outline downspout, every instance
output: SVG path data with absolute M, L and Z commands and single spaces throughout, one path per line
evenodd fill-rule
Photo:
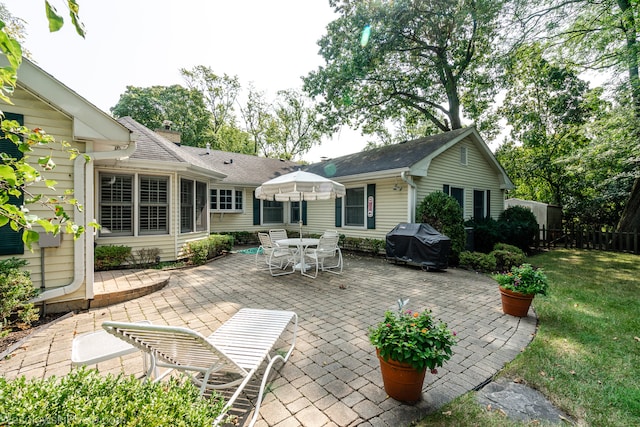
M 402 180 L 407 184 L 410 191 L 407 192 L 408 198 L 407 202 L 408 216 L 408 223 L 415 223 L 416 198 L 416 185 L 413 181 L 411 177 L 407 176 L 407 171 L 402 171 L 400 176 Z
M 72 282 L 63 286 L 44 291 L 30 301 L 34 303 L 43 302 L 50 299 L 70 294 L 78 290 L 85 280 L 85 244 L 93 244 L 93 235 L 91 239 L 86 239 L 86 230 L 78 238 L 74 240 L 74 276 Z M 81 206 L 86 207 L 85 167 L 89 163 L 86 159 L 84 155 L 79 155 L 74 161 L 74 192 L 78 201 Z M 114 159 L 119 160 L 125 159 L 135 152 L 136 146 L 135 141 L 131 140 L 126 149 L 101 152 L 85 153 L 91 157 L 90 161 Z M 84 209 L 78 213 L 78 220 L 76 224 L 84 227 L 87 223 L 87 218 L 93 218 L 93 202 L 90 202 L 88 211 Z M 93 289 L 87 291 L 87 295 L 91 298 L 93 297 Z M 90 183 L 94 182 L 91 174 L 91 179 L 86 180 Z

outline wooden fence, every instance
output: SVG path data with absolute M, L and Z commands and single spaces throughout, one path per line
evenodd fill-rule
M 622 252 L 640 254 L 640 238 L 638 230 L 631 232 L 614 232 L 612 227 L 604 227 L 571 225 L 573 226 L 567 226 L 562 229 L 547 229 L 543 226 L 534 244 L 536 248 L 555 248 L 559 247 L 598 250 Z

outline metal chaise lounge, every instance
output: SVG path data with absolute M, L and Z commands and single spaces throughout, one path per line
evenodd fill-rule
M 253 425 L 257 419 L 263 395 L 270 369 L 277 360 L 287 361 L 293 351 L 296 339 L 298 318 L 296 312 L 245 308 L 240 310 L 208 337 L 190 329 L 181 327 L 108 321 L 103 322 L 102 326 L 108 332 L 147 353 L 150 361 L 146 371 L 147 378 L 159 381 L 175 369 L 186 374 L 199 386 L 201 396 L 208 390 L 237 388 L 226 404 L 223 412 L 213 425 L 218 425 L 265 360 L 269 362 L 264 372 L 252 419 L 248 426 Z M 275 345 L 287 329 L 292 329 L 291 345 L 285 355 L 273 354 Z M 168 369 L 156 376 L 158 367 Z M 221 382 L 221 378 L 227 377 L 227 382 Z

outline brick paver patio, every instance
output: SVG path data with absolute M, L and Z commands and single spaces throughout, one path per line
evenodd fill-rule
M 0 374 L 8 378 L 24 375 L 28 377 L 44 377 L 66 375 L 70 370 L 71 342 L 75 334 L 98 330 L 104 320 L 134 321 L 149 318 L 153 323 L 187 326 L 207 336 L 241 307 L 293 310 L 298 313 L 300 321 L 297 346 L 289 362 L 271 377 L 271 382 L 256 426 L 405 426 L 460 395 L 484 383 L 528 345 L 535 332 L 536 319 L 532 310 L 526 318 L 517 318 L 502 314 L 497 284 L 489 277 L 453 268 L 442 272 L 426 272 L 415 268 L 389 263 L 383 259 L 345 255 L 345 269 L 342 275 L 322 273 L 315 280 L 296 274 L 272 278 L 269 273 L 255 269 L 254 256 L 237 253 L 214 261 L 204 266 L 173 271 L 168 285 L 152 294 L 68 317 L 34 334 L 0 364 Z M 408 309 L 432 309 L 435 316 L 447 322 L 459 337 L 452 359 L 435 375 L 427 374 L 423 391 L 423 400 L 414 405 L 403 404 L 387 397 L 383 388 L 378 361 L 367 337 L 367 327 L 380 321 L 385 310 L 397 308 L 396 299 L 410 298 Z M 134 354 L 100 363 L 97 367 L 102 372 L 142 374 L 141 356 Z

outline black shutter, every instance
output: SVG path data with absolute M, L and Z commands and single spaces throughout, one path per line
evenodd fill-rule
M 375 190 L 376 184 L 367 184 L 367 197 L 365 201 L 367 208 L 367 229 L 375 229 L 375 210 L 376 212 L 375 206 L 376 202 L 375 197 Z M 373 215 L 370 217 L 368 214 L 368 203 L 369 197 L 373 197 L 373 204 L 372 211 Z
M 342 198 L 336 198 L 335 201 L 335 227 L 342 227 L 341 212 L 342 214 Z
M 304 200 L 302 202 L 301 212 L 301 216 L 303 224 L 303 225 L 307 225 L 307 202 L 308 201 Z
M 490 190 L 487 190 L 486 193 L 487 202 L 486 200 L 487 212 L 487 218 L 490 218 L 491 216 L 491 202 L 490 204 L 491 197 Z
M 13 255 L 24 254 L 24 245 L 22 239 L 23 230 L 15 232 L 11 227 L 9 222 L 0 228 L 0 255 Z M 23 158 L 23 153 L 19 151 L 17 146 L 10 140 L 3 138 L 0 141 L 0 152 L 3 152 L 14 158 L 19 159 Z M 20 114 L 4 113 L 5 120 L 12 120 L 17 121 L 20 125 L 24 125 L 24 116 Z M 21 197 L 9 196 L 8 204 L 20 206 L 24 203 L 24 195 L 19 196 Z
M 260 200 L 255 197 L 255 190 L 253 193 L 253 225 L 260 225 L 260 208 L 261 204 Z

